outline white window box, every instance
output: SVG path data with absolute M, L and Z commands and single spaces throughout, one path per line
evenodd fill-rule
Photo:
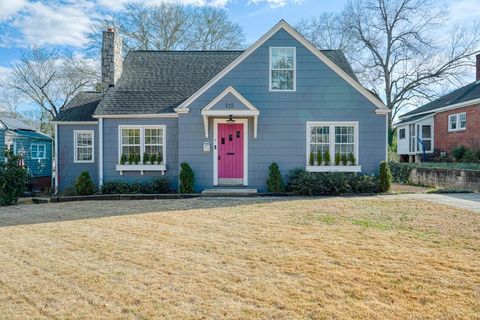
M 151 164 L 142 164 L 134 165 L 127 164 L 123 165 L 116 165 L 116 171 L 119 171 L 122 176 L 124 171 L 140 171 L 142 176 L 143 175 L 145 171 L 161 171 L 162 175 L 165 173 L 166 169 L 166 165 L 164 164 L 153 165 Z
M 338 166 L 332 165 L 328 166 L 322 165 L 324 166 L 313 166 L 307 165 L 306 167 L 306 171 L 309 172 L 361 172 L 361 166 Z

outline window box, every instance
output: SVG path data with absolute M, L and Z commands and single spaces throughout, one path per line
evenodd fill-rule
M 141 175 L 143 175 L 145 171 L 161 171 L 161 172 L 163 176 L 166 170 L 166 165 L 164 164 L 143 164 L 133 165 L 127 164 L 123 165 L 119 164 L 117 165 L 116 166 L 116 171 L 119 171 L 122 176 L 124 171 L 125 172 L 140 171 Z
M 313 166 L 307 165 L 306 167 L 306 171 L 309 172 L 361 172 L 361 166 L 357 165 L 353 166 L 334 166 L 336 165 L 328 166 Z

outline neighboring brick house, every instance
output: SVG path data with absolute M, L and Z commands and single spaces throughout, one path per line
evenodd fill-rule
M 437 99 L 401 116 L 400 121 L 395 124 L 397 130 L 398 146 L 397 151 L 402 161 L 420 161 L 425 153 L 426 157 L 432 154 L 449 152 L 457 146 L 463 145 L 469 148 L 480 149 L 480 53 L 476 58 L 476 81 L 471 83 Z

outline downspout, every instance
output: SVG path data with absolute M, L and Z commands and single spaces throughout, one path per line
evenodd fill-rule
M 99 187 L 102 187 L 103 185 L 103 118 L 100 117 L 98 122 L 99 130 Z
M 54 180 L 54 190 L 55 188 L 54 194 L 57 195 L 59 191 L 58 188 L 59 175 L 58 158 L 59 157 L 58 150 L 59 139 L 58 132 L 58 124 L 55 123 L 54 126 L 55 137 L 54 141 L 55 153 L 55 176 L 54 178 L 52 177 Z

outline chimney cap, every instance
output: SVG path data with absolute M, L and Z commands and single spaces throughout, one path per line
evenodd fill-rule
M 114 28 L 112 27 L 108 27 L 107 30 L 109 32 L 115 32 Z

